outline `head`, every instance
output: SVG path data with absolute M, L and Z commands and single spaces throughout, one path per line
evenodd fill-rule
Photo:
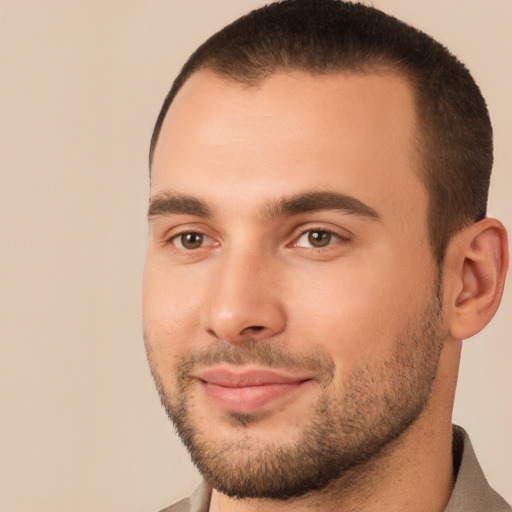
M 272 4 L 238 20 L 208 40 L 187 62 L 168 96 L 155 128 L 151 152 L 152 172 L 149 245 L 144 280 L 144 325 L 148 358 L 163 403 L 203 475 L 211 485 L 230 496 L 282 499 L 318 490 L 389 455 L 407 434 L 423 424 L 427 433 L 449 423 L 458 363 L 459 339 L 480 329 L 495 311 L 506 264 L 504 231 L 484 215 L 491 160 L 491 133 L 486 107 L 476 86 L 464 66 L 429 37 L 372 8 L 330 0 L 297 0 Z M 495 278 L 482 268 L 500 259 Z
M 434 257 L 441 263 L 449 238 L 460 229 L 485 217 L 489 183 L 493 160 L 492 129 L 486 105 L 477 85 L 465 66 L 443 46 L 424 33 L 372 7 L 334 0 L 297 0 L 272 3 L 241 18 L 208 39 L 189 59 L 176 79 L 163 105 L 155 127 L 151 143 L 150 158 L 151 163 L 164 118 L 172 101 L 185 82 L 198 70 L 209 69 L 222 76 L 249 86 L 256 86 L 268 76 L 278 71 L 300 70 L 315 75 L 323 75 L 342 71 L 363 73 L 371 71 L 392 72 L 402 76 L 412 88 L 418 125 L 416 147 L 419 164 L 416 170 L 429 195 L 429 238 Z

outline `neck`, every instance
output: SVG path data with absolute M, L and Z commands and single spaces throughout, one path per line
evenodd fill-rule
M 298 512 L 329 512 L 333 511 L 348 512 L 403 512 L 413 510 L 425 512 L 442 512 L 449 500 L 454 484 L 452 454 L 452 437 L 451 414 L 457 369 L 454 357 L 441 357 L 439 370 L 429 403 L 415 423 L 371 460 L 352 469 L 320 491 L 312 492 L 300 497 L 283 500 L 251 499 L 234 499 L 213 490 L 210 512 L 283 512 L 292 510 Z M 442 350 L 455 356 L 460 347 L 454 340 Z

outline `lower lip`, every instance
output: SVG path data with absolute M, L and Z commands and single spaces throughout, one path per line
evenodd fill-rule
M 274 402 L 278 401 L 287 397 L 292 393 L 302 387 L 308 381 L 302 381 L 290 383 L 284 383 L 239 387 L 227 387 L 209 383 L 202 381 L 207 398 L 211 400 L 215 405 L 222 409 L 234 412 L 245 413 L 255 412 Z

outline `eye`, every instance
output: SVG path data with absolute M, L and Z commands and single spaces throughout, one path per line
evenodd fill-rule
M 208 237 L 202 233 L 194 232 L 185 232 L 175 236 L 171 239 L 171 243 L 177 247 L 181 249 L 188 250 L 193 250 L 201 248 L 209 242 L 211 243 L 213 241 Z
M 322 248 L 326 247 L 332 243 L 336 241 L 340 240 L 340 236 L 330 231 L 326 230 L 317 229 L 313 229 L 305 232 L 299 237 L 294 245 L 297 247 Z

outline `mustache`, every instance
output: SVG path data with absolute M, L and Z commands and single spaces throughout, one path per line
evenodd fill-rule
M 205 348 L 190 350 L 181 358 L 177 365 L 177 372 L 178 380 L 182 382 L 188 380 L 191 372 L 198 367 L 207 367 L 222 364 L 229 364 L 235 366 L 242 366 L 252 364 L 260 365 L 271 369 L 295 371 L 305 371 L 318 376 L 322 385 L 327 386 L 334 376 L 334 362 L 331 356 L 320 348 L 310 349 L 305 352 L 291 352 L 281 345 L 273 341 L 248 339 L 240 343 L 234 344 L 221 340 Z

